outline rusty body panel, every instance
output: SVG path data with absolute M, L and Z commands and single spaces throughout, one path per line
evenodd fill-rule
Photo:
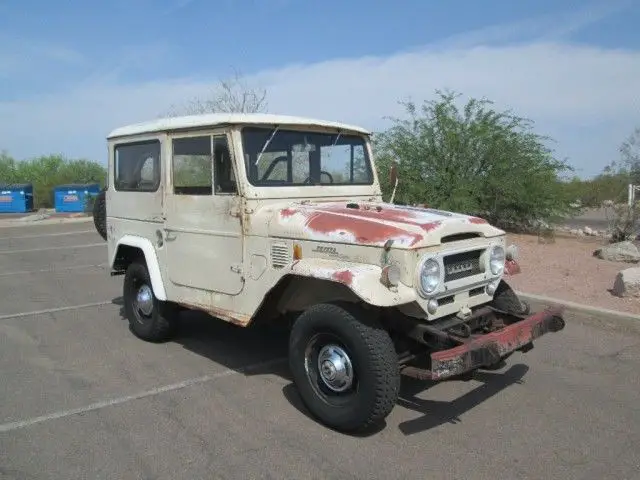
M 512 259 L 510 259 L 505 261 L 505 274 L 510 276 L 515 275 L 521 273 L 521 268 L 519 264 L 516 260 Z
M 231 323 L 238 326 L 245 327 L 251 320 L 250 316 L 237 312 L 231 311 L 210 305 L 189 304 L 185 303 L 178 303 L 181 307 L 193 310 L 197 310 L 205 313 L 211 316 Z
M 254 222 L 268 224 L 268 236 L 297 238 L 301 240 L 323 241 L 368 246 L 382 247 L 387 242 L 391 240 L 394 248 L 416 249 L 440 244 L 443 237 L 463 233 L 467 234 L 472 233 L 482 237 L 488 238 L 504 235 L 503 231 L 492 226 L 482 219 L 461 214 L 426 208 L 394 205 L 382 202 L 360 201 L 347 202 L 343 201 L 318 201 L 302 203 L 272 203 L 258 210 L 254 216 Z
M 403 304 L 415 301 L 415 291 L 402 283 L 393 289 L 388 288 L 381 283 L 380 279 L 382 268 L 376 265 L 364 265 L 355 263 L 325 259 L 310 258 L 296 261 L 292 264 L 290 272 L 297 275 L 340 283 L 350 289 L 357 297 L 371 305 L 383 307 Z
M 503 358 L 518 350 L 527 350 L 532 348 L 532 341 L 550 332 L 557 332 L 563 329 L 565 324 L 562 318 L 563 308 L 550 308 L 509 324 L 505 325 L 498 322 L 499 327 L 489 333 L 472 335 L 467 339 L 458 339 L 461 344 L 450 348 L 433 351 L 429 357 L 431 366 L 428 370 L 411 365 L 402 366 L 403 374 L 421 379 L 437 381 L 456 376 L 485 366 L 489 366 L 498 362 Z

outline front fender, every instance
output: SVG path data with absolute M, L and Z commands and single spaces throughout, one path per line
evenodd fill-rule
M 324 259 L 302 259 L 293 263 L 291 273 L 306 277 L 321 279 L 343 284 L 347 287 L 357 296 L 365 302 L 372 305 L 383 307 L 399 305 L 409 303 L 416 299 L 415 290 L 401 283 L 395 289 L 390 289 L 381 283 L 380 278 L 382 270 L 380 266 Z
M 121 246 L 127 246 L 137 248 L 143 252 L 147 268 L 150 278 L 154 294 L 160 301 L 166 301 L 167 298 L 155 249 L 152 244 L 148 239 L 142 237 L 131 235 L 124 235 L 119 240 L 114 248 L 114 252 L 110 261 L 110 267 L 113 268 L 119 250 Z

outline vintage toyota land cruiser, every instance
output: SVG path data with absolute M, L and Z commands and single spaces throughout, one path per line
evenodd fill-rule
M 547 310 L 532 314 L 504 279 L 519 271 L 515 248 L 505 247 L 505 232 L 476 217 L 434 209 L 395 205 L 383 200 L 367 131 L 355 126 L 313 119 L 261 114 L 211 114 L 164 119 L 118 128 L 108 136 L 108 184 L 95 203 L 95 226 L 107 242 L 111 274 L 123 274 L 124 307 L 133 334 L 152 343 L 170 339 L 182 309 L 196 309 L 244 328 L 260 322 L 293 318 L 288 346 L 291 375 L 307 408 L 322 423 L 343 432 L 361 429 L 388 416 L 397 401 L 401 375 L 433 381 L 454 377 L 482 368 L 492 369 L 504 365 L 503 359 L 517 351 L 526 352 L 538 336 L 563 329 L 562 311 Z M 395 166 L 390 175 L 397 186 Z

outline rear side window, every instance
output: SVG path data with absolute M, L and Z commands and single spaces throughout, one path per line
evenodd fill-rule
M 148 141 L 131 143 L 124 143 L 116 145 L 114 151 L 114 186 L 117 191 L 155 192 L 159 187 L 161 175 L 160 174 L 160 163 L 161 145 L 159 140 L 152 140 Z

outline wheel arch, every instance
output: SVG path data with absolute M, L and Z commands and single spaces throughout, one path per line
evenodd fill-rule
M 268 292 L 260 309 L 272 310 L 280 314 L 305 310 L 313 304 L 333 302 L 341 302 L 357 304 L 364 301 L 344 284 L 337 281 L 306 276 L 294 273 L 290 273 L 282 277 L 276 285 Z
M 147 239 L 142 237 L 131 235 L 126 235 L 119 239 L 110 262 L 111 268 L 116 271 L 124 271 L 133 262 L 140 259 L 144 260 L 150 276 L 154 294 L 160 301 L 166 301 L 167 297 L 156 252 L 151 242 Z
M 344 281 L 344 276 L 318 276 L 310 275 L 297 271 L 293 271 L 282 276 L 274 286 L 267 291 L 263 300 L 254 313 L 251 323 L 262 321 L 269 321 L 280 316 L 295 312 L 301 312 L 316 304 L 325 303 L 339 304 L 348 308 L 349 305 L 358 305 L 364 308 L 374 310 L 382 310 L 390 306 L 385 299 L 381 302 L 365 298 L 348 282 Z M 387 288 L 380 284 L 381 288 Z M 337 273 L 343 271 L 338 269 Z M 379 296 L 376 300 L 380 300 Z

